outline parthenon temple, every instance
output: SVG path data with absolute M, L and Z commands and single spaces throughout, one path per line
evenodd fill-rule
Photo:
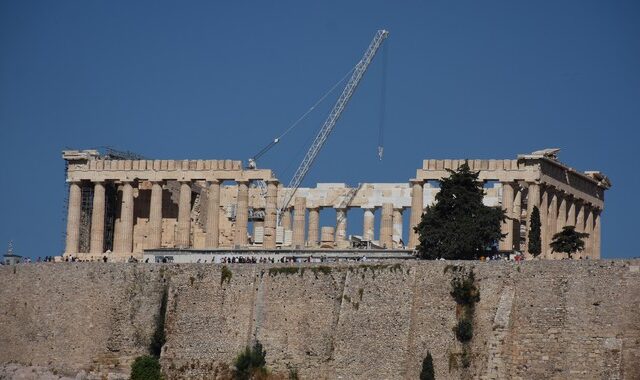
M 347 234 L 348 212 L 358 207 L 363 210 L 362 231 L 358 238 L 376 248 L 414 250 L 419 240 L 413 229 L 419 222 L 424 209 L 435 201 L 440 179 L 447 176 L 466 161 L 485 183 L 485 205 L 503 207 L 508 217 L 501 227 L 505 238 L 499 242 L 498 250 L 504 252 L 523 252 L 527 258 L 527 234 L 533 207 L 539 207 L 541 223 L 542 258 L 562 258 L 548 247 L 552 237 L 566 225 L 574 225 L 578 231 L 588 233 L 584 251 L 576 257 L 600 258 L 601 214 L 604 208 L 604 193 L 611 185 L 607 177 L 598 171 L 580 172 L 560 162 L 556 150 L 549 149 L 502 160 L 424 160 L 415 177 L 404 183 L 364 183 L 354 188 L 338 183 L 319 183 L 314 187 L 297 189 L 290 205 L 277 221 L 277 208 L 283 204 L 286 190 L 269 169 L 245 169 L 240 161 L 224 160 L 149 160 L 115 159 L 93 150 L 64 150 L 63 157 L 67 164 L 68 202 L 65 255 L 89 259 L 99 259 L 107 253 L 117 260 L 141 256 L 145 249 L 169 248 L 217 250 L 247 248 L 266 250 L 281 248 L 306 249 L 351 249 L 353 240 Z M 320 213 L 326 209 L 335 209 L 335 224 L 320 226 Z M 376 209 L 380 215 L 379 230 L 375 230 Z

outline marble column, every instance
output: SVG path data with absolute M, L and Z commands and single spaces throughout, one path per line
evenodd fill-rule
M 176 235 L 176 246 L 179 248 L 188 248 L 190 245 L 191 209 L 191 204 L 192 192 L 190 182 L 180 182 L 180 189 L 178 209 L 177 234 Z
M 553 240 L 553 236 L 557 233 L 558 204 L 558 193 L 554 190 L 549 192 L 549 204 L 547 216 L 547 240 L 548 244 L 547 247 L 548 257 L 551 257 L 551 249 L 549 245 Z
M 419 243 L 418 237 L 418 233 L 414 229 L 420 223 L 422 214 L 424 209 L 423 190 L 424 182 L 419 180 L 411 180 L 410 182 L 412 186 L 412 193 L 411 210 L 410 217 L 409 238 L 408 247 L 412 249 L 416 247 Z
M 319 244 L 319 207 L 313 207 L 308 209 L 309 213 L 308 239 L 308 243 L 310 247 L 317 247 Z
M 338 245 L 342 243 L 346 242 L 347 236 L 347 208 L 336 209 L 336 233 L 335 240 Z M 339 248 L 343 248 L 340 245 Z
M 506 219 L 501 225 L 501 233 L 506 236 L 499 242 L 499 251 L 513 251 L 513 218 L 512 220 L 513 210 L 514 190 L 512 184 L 507 182 L 502 182 L 502 207 L 506 212 Z
M 535 206 L 540 214 L 540 186 L 536 183 L 528 183 L 527 202 L 527 220 L 526 229 L 527 233 L 526 237 L 526 250 L 528 254 L 529 238 L 529 233 L 531 229 L 531 219 L 533 212 Z
M 575 226 L 576 224 L 576 203 L 574 199 L 572 198 L 568 198 L 567 203 L 568 208 L 567 213 L 566 225 Z
M 400 248 L 404 245 L 402 241 L 403 229 L 403 208 L 394 208 L 393 212 L 392 223 L 392 239 L 394 248 Z
M 120 222 L 114 238 L 114 252 L 120 254 L 131 254 L 133 250 L 134 201 L 132 182 L 124 182 L 122 185 L 122 198 L 120 214 Z
M 92 210 L 90 241 L 90 253 L 95 254 L 102 254 L 104 251 L 104 239 L 105 205 L 105 187 L 103 182 L 94 182 L 94 192 Z
M 81 212 L 81 201 L 82 191 L 79 182 L 71 182 L 69 185 L 69 193 L 68 206 L 66 242 L 65 253 L 68 254 L 77 254 L 79 250 L 80 224 Z
M 305 247 L 305 236 L 306 214 L 306 197 L 295 197 L 294 202 L 294 209 L 293 230 L 292 243 L 293 247 Z
M 374 208 L 364 208 L 363 229 L 363 239 L 371 242 L 375 238 L 374 234 L 375 219 Z
M 592 235 L 593 236 L 592 259 L 600 259 L 601 255 L 601 210 L 597 209 L 594 212 L 594 227 Z
M 277 216 L 277 203 L 278 181 L 274 180 L 267 180 L 267 190 L 265 202 L 266 202 L 264 225 L 264 234 L 263 247 L 266 249 L 276 249 L 276 238 Z
M 207 202 L 207 213 L 205 231 L 206 229 L 205 242 L 205 248 L 217 248 L 219 247 L 220 199 L 220 189 L 221 183 L 217 180 L 213 180 L 208 183 Z
M 284 230 L 291 230 L 292 228 L 292 223 L 291 210 L 292 209 L 288 208 L 282 211 L 282 226 Z
M 248 240 L 247 236 L 248 228 L 248 189 L 249 181 L 237 181 L 238 189 L 236 215 L 234 239 L 234 245 L 242 247 L 246 246 Z
M 575 201 L 576 205 L 577 213 L 576 219 L 575 230 L 579 232 L 585 232 L 585 206 L 586 206 L 583 202 L 579 201 Z
M 380 233 L 379 244 L 384 248 L 389 249 L 393 247 L 392 241 L 393 241 L 393 203 L 383 203 L 381 213 Z
M 586 206 L 585 214 L 586 218 L 585 223 L 585 233 L 590 234 L 584 239 L 585 243 L 585 249 L 584 253 L 585 253 L 584 257 L 589 258 L 594 258 L 593 252 L 594 238 L 593 240 L 594 224 L 594 217 L 593 208 L 590 206 Z
M 516 184 L 515 187 L 515 192 L 513 206 L 513 249 L 517 251 L 521 251 L 521 226 L 522 204 L 522 190 L 520 186 Z
M 253 238 L 254 242 L 257 242 L 257 237 L 259 234 L 259 232 L 261 229 L 263 234 L 262 239 L 262 244 L 264 244 L 264 221 L 262 220 L 254 220 L 252 224 L 253 224 Z M 258 209 L 254 209 L 254 211 L 256 210 Z
M 148 228 L 147 248 L 160 248 L 162 244 L 162 201 L 163 193 L 162 184 L 159 182 L 152 182 L 150 205 L 150 210 Z
M 549 192 L 547 188 L 541 189 L 540 215 L 541 229 L 541 251 L 540 256 L 545 257 L 547 252 L 549 251 L 548 229 L 548 220 L 549 198 Z
M 562 231 L 567 224 L 568 209 L 567 204 L 568 196 L 564 193 L 558 193 L 558 198 L 559 204 L 558 208 L 557 231 L 558 232 Z

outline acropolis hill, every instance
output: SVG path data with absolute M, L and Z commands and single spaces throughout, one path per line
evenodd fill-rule
M 597 171 L 580 172 L 559 161 L 556 150 L 548 149 L 518 156 L 514 159 L 477 160 L 427 159 L 407 183 L 364 183 L 352 188 L 344 184 L 320 183 L 311 188 L 297 188 L 291 203 L 285 206 L 279 224 L 275 215 L 290 189 L 285 188 L 269 169 L 245 169 L 239 160 L 135 160 L 106 157 L 93 150 L 63 151 L 69 185 L 67 231 L 65 255 L 90 260 L 106 257 L 112 261 L 121 261 L 133 256 L 140 259 L 144 250 L 163 248 L 195 249 L 248 248 L 271 250 L 278 248 L 309 249 L 347 249 L 351 247 L 347 232 L 349 209 L 360 208 L 364 210 L 363 228 L 360 239 L 379 249 L 412 250 L 419 243 L 413 227 L 417 225 L 425 207 L 433 203 L 439 190 L 437 182 L 466 161 L 485 183 L 485 204 L 505 208 L 507 217 L 501 228 L 505 236 L 498 248 L 503 252 L 524 252 L 528 258 L 526 239 L 533 207 L 538 207 L 541 216 L 542 258 L 564 258 L 562 254 L 550 252 L 549 246 L 552 236 L 566 225 L 575 225 L 577 231 L 589 233 L 585 249 L 576 258 L 600 258 L 601 214 L 604 208 L 604 193 L 610 186 L 609 178 Z M 319 226 L 321 211 L 335 208 L 336 222 L 328 226 Z M 374 231 L 376 209 L 380 209 L 380 230 Z M 403 231 L 403 218 L 409 217 L 409 231 Z
M 369 263 L 300 264 L 294 265 L 235 264 L 226 266 L 231 276 L 223 276 L 223 265 L 205 264 L 45 263 L 0 268 L 0 362 L 48 367 L 73 378 L 82 370 L 93 378 L 128 378 L 129 365 L 135 356 L 146 354 L 155 329 L 163 292 L 168 294 L 165 329 L 166 341 L 159 360 L 168 379 L 215 379 L 221 366 L 230 365 L 237 354 L 257 338 L 265 347 L 268 368 L 287 377 L 289 368 L 296 368 L 300 379 L 417 379 L 425 354 L 432 354 L 437 379 L 640 379 L 640 260 L 535 260 L 519 263 L 494 261 L 482 262 L 420 261 Z M 469 368 L 459 365 L 463 350 L 452 329 L 456 325 L 457 307 L 449 293 L 454 266 L 474 267 L 481 300 L 476 305 Z

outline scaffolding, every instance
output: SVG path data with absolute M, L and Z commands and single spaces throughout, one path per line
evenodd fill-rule
M 82 252 L 90 252 L 90 235 L 93 205 L 94 188 L 89 181 L 80 183 L 81 191 L 81 210 L 80 221 L 79 250 Z M 105 183 L 105 192 L 104 248 L 107 252 L 113 250 L 113 241 L 118 204 L 117 188 L 114 184 Z M 109 146 L 102 146 L 95 149 L 100 152 L 99 158 L 106 160 L 139 160 L 146 159 L 145 157 L 136 153 L 129 151 L 121 151 Z M 62 253 L 66 248 L 66 227 L 68 214 L 69 198 L 69 183 L 67 182 L 68 172 L 68 163 L 65 159 L 64 170 L 64 182 L 65 184 L 63 205 L 62 228 Z
M 80 252 L 90 252 L 90 232 L 92 217 L 92 206 L 93 202 L 94 188 L 90 182 L 81 182 L 81 206 L 80 223 L 79 246 Z

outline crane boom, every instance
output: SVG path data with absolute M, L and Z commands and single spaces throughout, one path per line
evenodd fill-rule
M 282 206 L 278 209 L 278 215 L 281 215 L 283 210 L 286 209 L 310 168 L 334 127 L 362 78 L 364 74 L 379 48 L 388 35 L 388 31 L 384 30 L 378 30 L 362 58 L 356 65 L 350 78 L 333 108 L 314 140 L 301 163 L 297 169 L 288 186 L 284 197 Z

